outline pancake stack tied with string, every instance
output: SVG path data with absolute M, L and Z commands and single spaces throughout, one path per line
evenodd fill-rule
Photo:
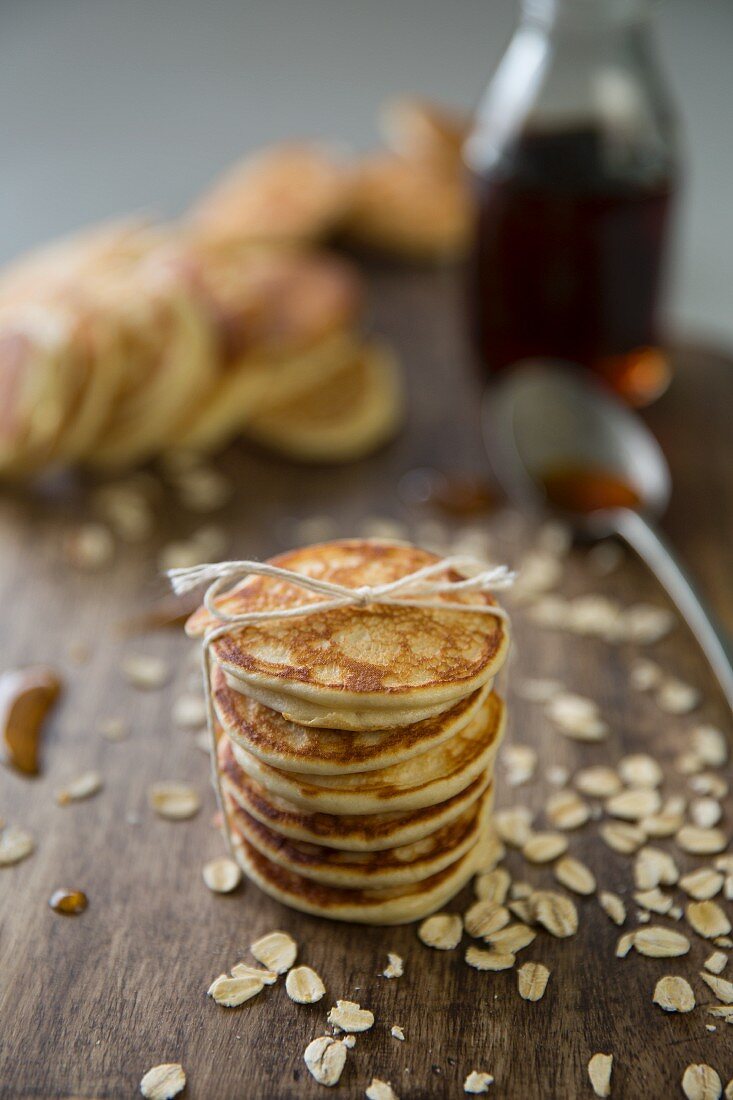
M 504 704 L 494 690 L 494 679 L 505 659 L 509 642 L 507 618 L 491 593 L 512 582 L 504 567 L 490 569 L 463 558 L 444 559 L 406 544 L 375 540 L 351 540 L 320 544 L 283 554 L 267 563 L 227 563 L 171 573 L 177 592 L 209 582 L 205 603 L 187 622 L 188 635 L 202 639 L 212 741 L 213 771 L 230 849 L 248 877 L 268 894 L 297 909 L 335 919 L 375 924 L 396 924 L 419 919 L 444 905 L 482 866 L 491 837 L 494 762 L 504 727 Z

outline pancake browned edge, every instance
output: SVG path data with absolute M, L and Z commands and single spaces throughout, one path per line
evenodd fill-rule
M 458 860 L 476 844 L 486 826 L 492 800 L 490 790 L 452 822 L 440 828 L 421 841 L 378 852 L 356 854 L 343 852 L 328 846 L 318 846 L 288 839 L 277 834 L 240 808 L 231 796 L 225 794 L 226 809 L 232 829 L 268 859 L 289 871 L 324 885 L 350 889 L 380 889 L 409 886 L 435 875 Z
M 212 652 L 233 686 L 299 723 L 361 731 L 410 724 L 449 708 L 493 678 L 505 659 L 510 638 L 505 619 L 459 606 L 479 602 L 490 608 L 495 604 L 489 593 L 451 593 L 439 609 L 398 605 L 342 606 L 316 615 L 266 620 L 237 627 L 211 643 Z M 391 582 L 442 560 L 439 556 L 403 543 L 364 539 L 325 543 L 277 556 L 269 563 L 351 588 Z M 231 614 L 308 606 L 321 598 L 294 583 L 253 575 L 217 601 L 219 608 Z M 205 609 L 199 609 L 187 622 L 187 633 L 195 637 L 219 622 Z M 446 569 L 445 578 L 458 581 L 464 578 L 454 570 Z
M 218 748 L 218 763 L 223 791 L 250 815 L 284 837 L 317 845 L 327 844 L 332 848 L 349 852 L 381 851 L 417 841 L 453 821 L 489 788 L 491 781 L 489 773 L 483 773 L 461 792 L 442 803 L 415 811 L 357 815 L 334 815 L 322 813 L 309 813 L 287 800 L 269 792 L 259 783 L 247 776 L 234 759 L 232 746 L 227 737 L 221 737 Z
M 317 916 L 360 924 L 395 925 L 416 921 L 439 909 L 461 890 L 480 867 L 485 857 L 483 838 L 467 853 L 444 870 L 412 886 L 380 890 L 343 889 L 320 884 L 284 869 L 262 855 L 235 830 L 232 837 L 234 854 L 245 874 L 270 896 L 292 908 Z
M 267 788 L 311 812 L 371 814 L 380 812 L 387 807 L 395 811 L 415 810 L 444 801 L 464 788 L 484 771 L 492 768 L 505 727 L 505 708 L 502 700 L 491 692 L 471 721 L 451 739 L 423 753 L 387 768 L 366 772 L 332 776 L 306 776 L 273 768 L 233 743 L 234 756 L 241 768 Z
M 491 683 L 474 692 L 440 715 L 410 725 L 363 733 L 302 726 L 287 719 L 279 713 L 229 686 L 222 670 L 214 663 L 211 672 L 211 695 L 217 717 L 228 735 L 236 744 L 273 767 L 302 774 L 331 775 L 377 770 L 408 759 L 440 744 L 464 728 L 482 705 L 491 688 Z

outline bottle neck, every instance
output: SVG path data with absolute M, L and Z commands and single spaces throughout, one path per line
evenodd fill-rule
M 520 0 L 522 23 L 542 28 L 547 32 L 606 33 L 610 30 L 629 30 L 649 21 L 656 5 L 654 0 Z

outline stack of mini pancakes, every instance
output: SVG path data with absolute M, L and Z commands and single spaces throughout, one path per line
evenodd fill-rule
M 210 641 L 208 662 L 218 784 L 232 850 L 246 874 L 267 893 L 298 910 L 343 920 L 392 925 L 417 919 L 444 905 L 479 868 L 490 836 L 493 767 L 504 724 L 504 706 L 492 685 L 508 649 L 507 621 L 490 613 L 456 609 L 459 602 L 497 606 L 490 595 L 449 593 L 439 599 L 446 609 L 378 604 L 342 606 L 331 610 L 241 624 Z M 353 588 L 386 584 L 440 560 L 435 555 L 405 544 L 374 540 L 353 540 L 321 544 L 281 555 L 271 563 L 303 575 Z M 216 610 L 229 615 L 301 607 L 323 599 L 287 580 L 254 575 L 215 600 Z M 221 622 L 202 607 L 188 620 L 187 633 L 199 637 Z M 441 579 L 462 579 L 447 568 Z

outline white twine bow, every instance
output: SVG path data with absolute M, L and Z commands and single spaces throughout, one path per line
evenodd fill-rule
M 314 615 L 349 606 L 365 609 L 371 606 L 405 606 L 435 610 L 488 614 L 501 619 L 509 618 L 504 609 L 493 604 L 445 600 L 441 596 L 491 592 L 508 589 L 513 583 L 516 575 L 504 565 L 487 567 L 470 556 L 453 555 L 439 560 L 393 581 L 373 586 L 349 587 L 312 577 L 266 563 L 243 561 L 223 562 L 169 570 L 167 574 L 176 595 L 185 594 L 203 585 L 208 585 L 202 603 L 219 625 L 208 629 L 202 639 L 202 668 L 210 746 L 212 779 L 224 827 L 225 840 L 230 854 L 234 855 L 229 817 L 225 807 L 217 758 L 217 739 L 211 687 L 211 643 L 236 628 L 259 622 Z M 228 613 L 214 602 L 227 587 L 233 592 L 243 580 L 257 575 L 285 581 L 306 591 L 322 595 L 323 599 L 289 607 L 279 607 L 239 613 Z M 459 572 L 462 579 L 438 578 L 448 570 Z

